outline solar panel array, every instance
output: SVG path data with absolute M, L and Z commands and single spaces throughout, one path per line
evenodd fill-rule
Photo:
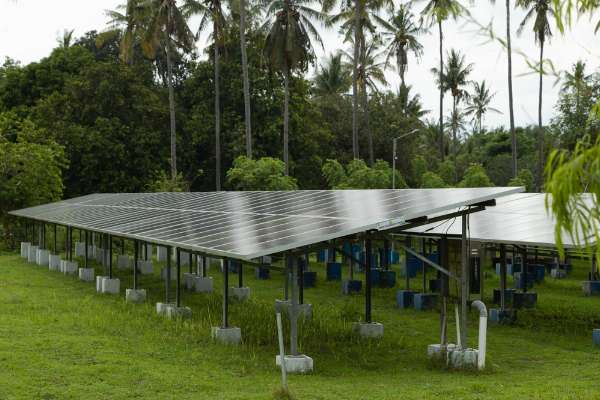
M 521 188 L 472 188 L 464 189 L 341 190 L 250 192 L 127 193 L 121 194 L 95 194 L 11 212 L 12 215 L 139 240 L 198 251 L 213 255 L 243 259 L 251 259 L 370 230 L 382 230 L 401 225 L 407 220 L 486 201 L 523 190 Z
M 483 242 L 525 245 L 547 247 L 556 247 L 555 232 L 555 218 L 546 210 L 545 199 L 546 194 L 536 193 L 518 193 L 498 199 L 496 206 L 488 208 L 481 212 L 470 215 L 469 220 L 469 235 L 472 240 Z M 412 233 L 439 235 L 461 235 L 461 222 L 451 219 L 441 223 L 425 225 L 406 231 Z M 563 238 L 563 245 L 568 248 L 574 248 L 578 246 L 565 231 Z M 589 207 L 599 207 L 591 194 L 583 194 L 584 200 Z

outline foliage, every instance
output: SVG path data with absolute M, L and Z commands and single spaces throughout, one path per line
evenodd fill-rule
M 421 188 L 444 188 L 448 186 L 441 177 L 435 173 L 430 171 L 427 171 L 422 175 L 421 180 Z
M 417 156 L 413 157 L 410 163 L 411 169 L 411 178 L 412 176 L 411 182 L 413 187 L 422 187 L 422 180 L 423 176 L 427 171 L 427 163 L 424 157 L 420 155 L 415 155 Z
M 244 156 L 239 156 L 233 161 L 233 166 L 227 173 L 227 184 L 234 190 L 266 191 L 281 190 L 297 190 L 298 186 L 295 178 L 285 175 L 285 165 L 281 160 L 268 157 L 264 157 L 257 160 L 251 159 Z
M 189 190 L 189 184 L 185 181 L 181 172 L 180 171 L 174 179 L 167 174 L 164 170 L 160 170 L 155 172 L 154 176 L 154 180 L 149 183 L 146 188 L 148 192 L 183 192 Z
M 445 182 L 452 184 L 454 183 L 456 178 L 455 167 L 454 163 L 450 160 L 447 159 L 439 164 L 437 171 L 437 175 Z
M 467 169 L 463 177 L 458 186 L 463 188 L 474 187 L 487 187 L 494 186 L 493 182 L 488 177 L 485 170 L 481 164 L 471 164 Z
M 512 178 L 508 183 L 508 186 L 520 186 L 525 187 L 526 192 L 530 192 L 534 190 L 534 177 L 532 172 L 528 169 L 520 169 L 516 177 Z
M 363 160 L 353 160 L 344 168 L 338 161 L 329 159 L 323 165 L 322 172 L 328 184 L 331 189 L 388 189 L 392 187 L 392 171 L 388 163 L 382 160 L 378 160 L 374 163 L 373 167 L 369 167 Z M 396 170 L 396 188 L 403 188 L 407 186 L 401 175 Z
M 589 248 L 591 243 L 600 241 L 600 210 L 598 206 L 600 199 L 600 137 L 593 143 L 588 137 L 578 143 L 572 153 L 564 150 L 554 150 L 550 155 L 545 169 L 546 183 L 545 188 L 548 194 L 546 198 L 546 207 L 551 209 L 556 219 L 555 232 L 557 246 L 560 252 L 564 253 L 562 237 L 565 231 L 576 243 L 584 244 Z M 585 202 L 582 193 L 590 193 L 592 197 L 591 204 Z M 596 253 L 600 256 L 600 248 L 596 247 Z

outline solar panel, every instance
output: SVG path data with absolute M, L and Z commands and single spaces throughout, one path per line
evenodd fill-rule
M 469 235 L 472 240 L 483 242 L 527 245 L 545 247 L 556 247 L 555 232 L 555 218 L 546 210 L 545 199 L 546 194 L 536 193 L 517 193 L 499 199 L 496 206 L 488 208 L 483 211 L 469 216 Z M 445 235 L 461 235 L 461 222 L 450 219 L 441 223 L 425 225 L 407 230 L 406 232 L 418 234 Z M 565 231 L 563 238 L 563 245 L 568 248 L 578 247 Z M 583 194 L 584 200 L 590 207 L 597 204 L 591 194 Z
M 12 215 L 150 242 L 194 250 L 213 255 L 249 260 L 254 258 L 371 230 L 384 230 L 399 226 L 412 219 L 434 214 L 520 192 L 522 188 L 506 188 L 363 190 L 328 190 L 249 192 L 200 192 L 95 194 L 11 212 Z

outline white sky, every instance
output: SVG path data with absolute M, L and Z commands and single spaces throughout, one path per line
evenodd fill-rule
M 25 64 L 46 57 L 55 45 L 57 38 L 64 29 L 74 29 L 76 37 L 92 29 L 101 30 L 106 26 L 107 19 L 103 10 L 113 9 L 125 0 L 0 0 L 0 61 L 8 56 Z M 478 81 L 485 79 L 496 94 L 493 106 L 503 111 L 503 115 L 489 114 L 486 120 L 487 125 L 508 125 L 508 107 L 506 77 L 506 61 L 503 52 L 497 43 L 483 44 L 484 39 L 475 35 L 473 26 L 465 26 L 464 22 L 449 21 L 444 24 L 446 50 L 454 47 L 467 55 L 467 61 L 476 64 L 471 78 Z M 587 60 L 589 72 L 598 68 L 600 52 L 597 46 L 598 38 L 593 32 L 593 24 L 586 18 L 575 23 L 572 30 L 561 37 L 555 30 L 555 36 L 546 47 L 546 53 L 559 70 L 569 69 L 578 59 Z M 418 65 L 412 58 L 406 79 L 422 97 L 426 109 L 432 110 L 434 118 L 438 102 L 438 94 L 430 69 L 439 64 L 438 53 L 437 30 L 421 38 L 426 53 Z M 532 75 L 518 76 L 529 71 L 522 56 L 515 54 L 513 60 L 515 107 L 515 117 L 517 125 L 532 124 L 537 120 L 537 77 Z M 488 0 L 475 0 L 479 5 L 469 7 L 474 17 L 483 24 L 494 21 L 494 29 L 499 34 L 504 35 L 505 14 L 504 1 L 498 1 L 492 6 Z M 545 80 L 543 111 L 545 122 L 552 116 L 560 85 L 554 86 L 554 79 L 548 76 Z M 521 36 L 513 35 L 513 49 L 525 52 L 533 59 L 537 59 L 538 49 L 528 26 Z M 336 29 L 327 30 L 322 29 L 326 54 L 335 51 L 341 43 Z M 512 19 L 514 33 L 523 16 L 522 11 L 513 11 Z M 392 88 L 397 88 L 399 81 L 395 72 L 390 71 L 386 74 Z M 318 48 L 317 53 L 321 57 L 325 52 Z M 417 3 L 416 11 L 420 11 L 422 3 Z M 450 100 L 447 95 L 446 107 L 450 107 Z

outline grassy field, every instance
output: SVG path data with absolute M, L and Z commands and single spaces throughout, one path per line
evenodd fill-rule
M 143 305 L 126 304 L 123 296 L 98 295 L 93 285 L 22 261 L 15 253 L 0 254 L 0 399 L 272 399 L 280 384 L 280 373 L 273 363 L 277 349 L 273 300 L 282 296 L 281 273 L 273 272 L 270 281 L 256 281 L 250 272 L 245 274 L 247 285 L 252 288 L 252 301 L 231 304 L 231 325 L 241 326 L 244 344 L 233 347 L 212 343 L 209 327 L 219 325 L 221 301 L 220 275 L 212 270 L 217 293 L 208 295 L 184 293 L 182 303 L 191 307 L 194 313 L 191 321 L 171 321 L 155 315 L 154 303 L 163 299 L 163 287 L 158 275 L 142 277 L 141 286 L 149 290 L 149 301 Z M 385 336 L 381 341 L 359 340 L 351 335 L 351 323 L 362 318 L 363 296 L 341 296 L 339 283 L 325 283 L 320 269 L 318 287 L 305 290 L 305 301 L 313 304 L 315 317 L 301 326 L 300 349 L 315 360 L 315 372 L 302 376 L 290 376 L 290 387 L 296 399 L 600 399 L 600 352 L 591 345 L 591 328 L 600 326 L 600 298 L 583 298 L 579 284 L 587 270 L 584 264 L 569 279 L 557 281 L 551 279 L 536 288 L 539 294 L 539 307 L 535 310 L 522 312 L 517 326 L 490 326 L 488 340 L 488 368 L 483 373 L 452 371 L 431 364 L 426 357 L 426 345 L 438 341 L 438 313 L 398 310 L 395 306 L 395 289 L 375 289 L 373 319 L 385 324 Z M 117 271 L 122 290 L 131 286 L 131 271 Z M 497 286 L 497 279 L 490 270 L 486 284 L 488 290 Z M 469 336 L 474 346 L 476 316 L 474 312 Z

